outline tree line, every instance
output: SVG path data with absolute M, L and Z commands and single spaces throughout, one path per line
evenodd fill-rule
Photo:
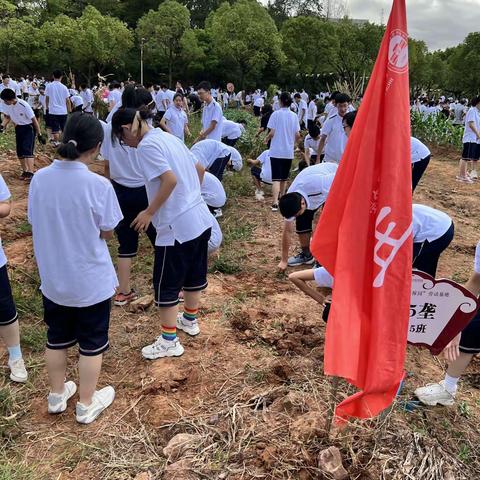
M 266 6 L 254 0 L 223 1 L 219 0 L 164 0 L 41 0 L 0 0 L 0 71 L 21 75 L 29 74 L 48 75 L 53 67 L 74 73 L 79 81 L 94 82 L 98 72 L 110 79 L 140 78 L 140 49 L 144 51 L 145 82 L 166 83 L 171 85 L 177 79 L 193 84 L 204 78 L 219 86 L 231 81 L 241 88 L 266 87 L 273 84 L 286 88 L 303 88 L 314 91 L 326 90 L 335 81 L 346 82 L 351 85 L 367 79 L 371 72 L 384 31 L 384 26 L 371 23 L 356 24 L 347 18 L 333 20 L 332 16 L 343 14 L 340 0 L 270 0 Z M 425 42 L 413 39 L 409 41 L 412 95 L 449 93 L 454 96 L 478 94 L 478 79 L 480 75 L 480 32 L 469 34 L 460 45 L 441 51 L 429 52 Z

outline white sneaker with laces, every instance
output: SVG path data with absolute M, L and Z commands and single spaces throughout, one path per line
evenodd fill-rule
M 101 413 L 113 403 L 115 396 L 115 391 L 113 387 L 107 386 L 100 390 L 96 391 L 93 395 L 91 405 L 86 406 L 79 402 L 77 402 L 76 409 L 76 418 L 77 422 L 84 424 L 92 423 Z
M 146 346 L 142 349 L 142 355 L 144 358 L 153 360 L 155 359 L 167 357 L 175 357 L 180 356 L 184 353 L 184 349 L 177 337 L 175 341 L 164 340 L 161 335 L 153 344 Z
M 26 383 L 28 376 L 25 366 L 24 361 L 21 357 L 20 359 L 15 360 L 7 362 L 11 372 L 10 375 L 10 379 L 15 382 L 22 383 Z
M 197 320 L 193 321 L 189 321 L 185 319 L 184 318 L 182 313 L 177 314 L 177 329 L 179 329 L 191 336 L 195 336 L 199 334 L 200 333 L 200 329 Z
M 434 406 L 438 404 L 445 406 L 450 406 L 454 404 L 455 398 L 455 393 L 449 393 L 445 388 L 444 380 L 440 382 L 432 384 L 428 384 L 427 386 L 418 388 L 414 392 L 416 396 L 420 401 L 422 403 L 429 406 Z
M 73 381 L 69 381 L 64 383 L 64 389 L 63 394 L 49 393 L 48 398 L 48 413 L 53 414 L 63 413 L 66 409 L 68 400 L 76 393 L 77 389 L 76 385 Z

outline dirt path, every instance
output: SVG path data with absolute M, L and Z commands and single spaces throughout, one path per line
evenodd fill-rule
M 456 479 L 480 478 L 480 463 L 478 459 L 479 419 L 478 362 L 472 366 L 463 384 L 457 406 L 447 409 L 426 409 L 407 414 L 398 404 L 388 415 L 371 422 L 355 423 L 329 440 L 323 428 L 330 405 L 330 380 L 322 376 L 324 326 L 316 303 L 304 297 L 275 272 L 279 251 L 280 217 L 250 197 L 231 198 L 221 223 L 228 240 L 219 258 L 213 260 L 213 267 L 228 273 L 211 273 L 201 312 L 202 335 L 195 339 L 182 337 L 186 352 L 182 358 L 147 362 L 141 358 L 140 348 L 157 336 L 160 327 L 154 310 L 134 315 L 121 308 L 114 308 L 111 325 L 111 349 L 106 356 L 100 383 L 115 385 L 117 397 L 112 407 L 96 423 L 82 428 L 75 423 L 73 401 L 65 414 L 53 418 L 46 413 L 46 377 L 43 358 L 43 330 L 35 287 L 36 276 L 29 229 L 26 219 L 26 185 L 15 179 L 16 162 L 11 154 L 3 157 L 2 172 L 14 196 L 14 214 L 1 225 L 1 232 L 17 291 L 33 296 L 21 319 L 22 331 L 29 339 L 25 349 L 31 380 L 25 387 L 8 384 L 4 368 L 0 396 L 0 436 L 5 437 L 5 446 L 0 448 L 0 463 L 11 469 L 10 479 L 158 479 L 162 478 L 255 479 L 321 479 L 317 464 L 318 451 L 330 445 L 339 446 L 351 479 L 447 478 L 447 471 L 453 471 Z M 439 275 L 465 282 L 471 271 L 475 246 L 480 234 L 477 210 L 480 186 L 455 183 L 456 157 L 448 152 L 438 150 L 415 196 L 415 201 L 439 208 L 455 219 L 456 239 L 440 262 Z M 444 365 L 425 352 L 410 349 L 406 366 L 409 375 L 401 400 L 409 399 L 415 387 L 441 377 Z M 195 446 L 184 458 L 184 471 L 162 475 L 168 460 L 161 451 L 171 437 L 182 432 L 201 434 Z M 134 281 L 141 293 L 149 293 L 151 250 L 144 242 L 141 256 L 135 267 Z M 352 390 L 342 383 L 339 395 L 340 399 Z M 0 365 L 7 363 L 4 349 L 0 346 Z M 69 377 L 78 378 L 72 366 Z M 72 350 L 70 366 L 76 357 Z

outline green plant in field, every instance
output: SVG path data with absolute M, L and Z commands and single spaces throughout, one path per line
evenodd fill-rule
M 411 112 L 411 128 L 412 136 L 431 144 L 446 146 L 451 146 L 461 150 L 462 144 L 463 128 L 453 125 L 452 122 L 443 115 L 432 115 L 425 117 L 420 112 Z
M 43 310 L 43 304 L 41 294 L 39 290 L 40 282 L 36 271 L 31 274 L 24 272 L 17 268 L 11 270 L 11 276 L 10 280 L 13 294 L 17 310 L 20 315 L 26 315 L 40 318 Z
M 235 146 L 237 148 L 244 158 L 256 158 L 266 147 L 263 142 L 264 136 L 255 137 L 259 126 L 259 122 L 257 118 L 249 112 L 245 110 L 227 109 L 224 113 L 225 118 L 232 121 L 238 122 L 242 120 L 246 122 L 245 131 Z
M 5 152 L 7 150 L 15 150 L 15 136 L 14 129 L 10 128 L 6 131 L 0 134 L 0 150 L 1 152 Z
M 38 325 L 26 325 L 22 322 L 21 335 L 21 344 L 27 347 L 33 352 L 40 352 L 44 351 L 46 342 L 46 331 L 43 325 L 43 323 Z

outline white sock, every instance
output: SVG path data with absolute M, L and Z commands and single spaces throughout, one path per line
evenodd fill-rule
M 447 374 L 446 373 L 444 382 L 446 391 L 450 394 L 455 395 L 457 390 L 457 385 L 460 378 L 458 378 L 452 377 Z

